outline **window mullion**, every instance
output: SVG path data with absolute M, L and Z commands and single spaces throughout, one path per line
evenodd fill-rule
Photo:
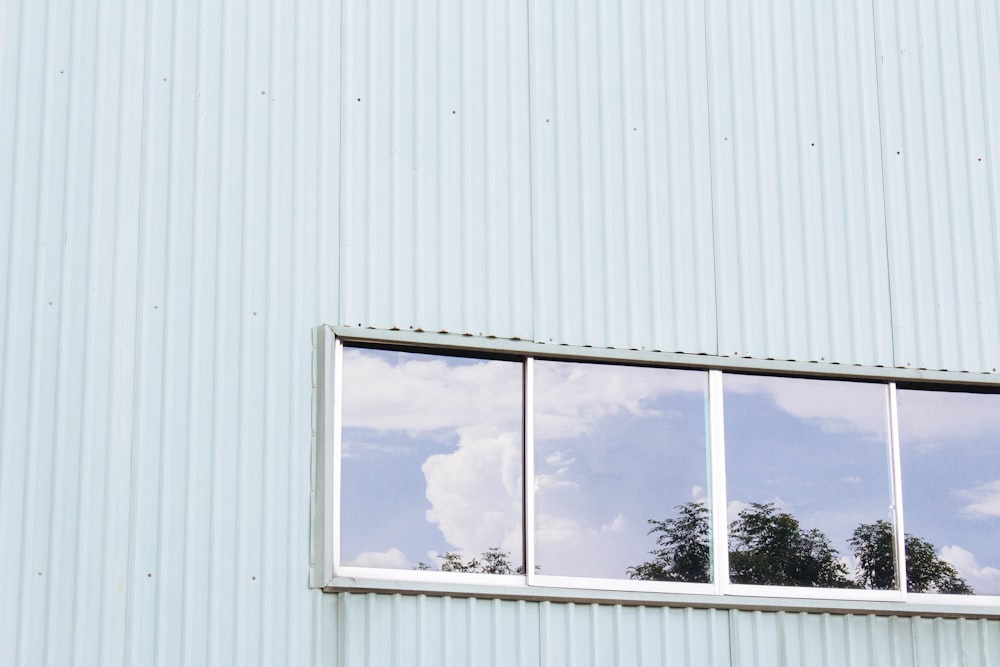
M 526 356 L 523 366 L 523 415 L 522 419 L 523 429 L 523 523 L 524 565 L 527 583 L 532 585 L 535 571 L 534 490 L 534 380 L 534 359 Z
M 889 414 L 888 416 L 890 451 L 891 483 L 894 521 L 895 526 L 894 535 L 894 543 L 896 558 L 896 576 L 899 590 L 905 594 L 907 590 L 907 577 L 905 563 L 905 539 L 902 494 L 902 485 L 900 456 L 896 384 L 890 381 L 887 385 Z
M 324 484 L 329 481 L 333 490 L 333 494 L 324 494 L 328 497 L 323 500 L 327 511 L 331 516 L 332 534 L 326 546 L 323 566 L 326 579 L 334 576 L 340 567 L 341 549 L 341 500 L 342 420 L 343 343 L 339 338 L 327 336 L 325 363 L 329 364 L 332 378 L 332 387 L 327 387 L 328 392 L 332 388 L 332 397 L 324 394 L 324 401 L 329 401 L 332 406 L 332 413 L 321 429 L 321 435 L 323 442 L 319 445 L 326 450 L 320 472 L 325 477 Z
M 727 594 L 729 583 L 728 528 L 726 483 L 725 470 L 725 448 L 723 398 L 723 373 L 717 370 L 709 370 L 708 375 L 708 422 L 710 491 L 711 503 L 711 547 L 713 576 L 712 580 L 719 594 Z

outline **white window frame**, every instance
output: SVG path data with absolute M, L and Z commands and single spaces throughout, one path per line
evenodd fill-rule
M 820 610 L 837 612 L 934 613 L 947 615 L 1000 617 L 1000 596 L 906 593 L 904 543 L 905 537 L 895 382 L 927 382 L 930 387 L 952 384 L 1000 389 L 1000 379 L 986 376 L 972 383 L 968 374 L 781 362 L 637 351 L 601 350 L 448 334 L 360 329 L 324 326 L 314 329 L 313 382 L 313 452 L 311 586 L 328 590 L 404 591 L 528 599 L 608 601 L 642 604 L 696 604 L 700 606 Z M 340 558 L 341 391 L 344 343 L 384 344 L 426 353 L 442 352 L 511 355 L 523 358 L 522 519 L 525 574 L 498 575 L 417 570 L 395 570 L 342 565 Z M 712 583 L 659 582 L 539 574 L 535 571 L 534 542 L 534 440 L 533 436 L 534 360 L 588 361 L 705 370 L 708 388 L 708 440 Z M 729 581 L 723 377 L 725 371 L 753 372 L 824 379 L 863 380 L 883 383 L 887 390 L 891 488 L 894 516 L 897 590 L 834 589 L 736 584 Z

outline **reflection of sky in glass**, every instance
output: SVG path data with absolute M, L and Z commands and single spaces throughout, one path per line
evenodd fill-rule
M 813 528 L 823 531 L 848 565 L 853 563 L 848 540 L 858 524 L 892 519 L 887 422 L 887 389 L 883 384 L 725 374 L 724 387 L 727 488 L 730 522 L 746 504 L 774 502 L 778 510 L 792 514 L 806 531 Z
M 343 383 L 341 550 L 343 564 L 373 567 L 410 568 L 422 561 L 436 567 L 436 555 L 452 550 L 469 559 L 494 546 L 510 552 L 514 567 L 522 563 L 521 475 L 522 467 L 521 416 L 521 363 L 347 347 L 344 354 Z
M 539 574 L 626 578 L 626 569 L 651 559 L 649 552 L 655 545 L 655 537 L 648 534 L 648 520 L 673 518 L 676 506 L 705 496 L 707 477 L 705 424 L 706 376 L 705 372 L 547 361 L 535 362 L 535 482 L 536 562 Z
M 898 396 L 904 518 L 906 532 L 929 541 L 937 547 L 937 553 L 953 565 L 978 594 L 1000 594 L 1000 545 L 997 540 L 1000 521 L 1000 395 L 899 389 Z

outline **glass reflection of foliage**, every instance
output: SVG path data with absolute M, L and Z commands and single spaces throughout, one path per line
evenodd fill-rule
M 888 521 L 880 520 L 873 523 L 859 525 L 849 541 L 858 562 L 857 582 L 867 588 L 883 590 L 896 588 L 893 530 Z M 905 540 L 907 591 L 916 593 L 974 594 L 974 590 L 958 573 L 953 566 L 937 556 L 934 545 L 923 539 L 906 533 Z
M 708 583 L 710 579 L 709 556 L 710 552 L 709 511 L 703 502 L 690 502 L 677 507 L 678 517 L 661 521 L 649 519 L 648 523 L 653 525 L 648 534 L 656 534 L 657 548 L 650 552 L 654 559 L 627 569 L 628 578 L 641 580 Z
M 849 541 L 857 563 L 854 581 L 849 578 L 847 568 L 825 534 L 817 529 L 804 530 L 797 519 L 787 512 L 779 512 L 772 503 L 754 503 L 742 510 L 730 526 L 730 571 L 732 583 L 745 584 L 834 588 L 857 587 L 889 591 L 895 587 L 895 566 L 892 525 L 884 520 L 858 525 Z M 710 580 L 709 544 L 710 540 L 709 511 L 703 502 L 690 502 L 677 507 L 677 517 L 660 521 L 648 520 L 652 527 L 649 532 L 656 535 L 656 548 L 649 552 L 654 559 L 626 569 L 630 579 L 705 583 Z M 938 556 L 932 543 L 908 534 L 905 539 L 908 592 L 972 594 L 973 590 L 951 565 Z
M 440 566 L 440 571 L 445 572 L 491 574 L 509 575 L 514 574 L 523 574 L 523 567 L 512 567 L 510 552 L 503 551 L 497 547 L 491 547 L 478 556 L 463 562 L 461 554 L 454 552 L 447 552 L 441 555 L 443 561 Z M 419 562 L 414 569 L 419 570 L 430 570 L 431 568 L 427 563 Z
M 733 583 L 744 584 L 837 588 L 852 587 L 853 583 L 848 577 L 847 567 L 839 560 L 839 554 L 822 531 L 815 529 L 805 530 L 791 514 L 777 511 L 773 503 L 753 503 L 742 511 L 730 527 L 730 570 Z
M 742 510 L 730 527 L 730 557 L 731 576 L 733 583 L 768 585 L 838 587 L 851 586 L 846 569 L 826 536 L 819 530 L 803 530 L 796 519 L 788 513 L 777 512 L 773 503 L 763 504 L 755 503 Z M 627 575 L 633 579 L 705 583 L 709 581 L 709 511 L 703 502 L 690 502 L 677 507 L 678 517 L 661 521 L 650 520 L 652 534 L 656 534 L 657 548 L 650 552 L 654 559 L 627 569 Z

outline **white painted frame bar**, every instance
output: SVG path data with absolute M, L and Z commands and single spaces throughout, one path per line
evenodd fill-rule
M 310 586 L 321 587 L 335 576 L 335 556 L 339 542 L 339 521 L 336 517 L 340 490 L 334 482 L 334 469 L 339 467 L 339 459 L 334 444 L 339 437 L 339 414 L 335 404 L 339 386 L 338 365 L 334 360 L 334 351 L 339 342 L 328 327 L 318 327 L 313 332 L 312 388 L 313 392 L 312 421 L 313 450 L 311 460 L 312 484 L 310 492 L 312 515 L 310 566 Z
M 523 362 L 523 380 L 522 384 L 523 412 L 522 423 L 524 431 L 522 441 L 523 460 L 522 464 L 523 478 L 523 514 L 522 523 L 524 531 L 523 543 L 525 576 L 527 585 L 536 585 L 535 560 L 534 479 L 534 361 L 534 357 L 526 357 Z
M 333 422 L 333 432 L 330 438 L 333 455 L 332 465 L 328 466 L 335 494 L 333 505 L 332 522 L 333 527 L 332 552 L 331 556 L 333 573 L 336 574 L 341 562 L 341 533 L 342 525 L 340 500 L 342 493 L 342 431 L 341 427 L 343 403 L 342 397 L 343 375 L 343 343 L 339 338 L 334 340 L 332 368 L 334 380 L 334 388 L 332 400 Z
M 727 594 L 729 586 L 728 531 L 728 504 L 726 482 L 725 439 L 725 429 L 723 403 L 723 373 L 719 370 L 709 370 L 708 375 L 708 422 L 707 426 L 709 447 L 710 538 L 711 542 L 710 561 L 712 568 L 712 581 L 717 594 Z
M 894 522 L 894 541 L 897 589 L 904 595 L 907 591 L 907 576 L 905 562 L 905 535 L 902 493 L 902 483 L 898 418 L 896 382 L 888 382 L 887 387 L 888 415 L 888 427 L 890 450 L 890 481 L 892 493 L 892 507 Z

